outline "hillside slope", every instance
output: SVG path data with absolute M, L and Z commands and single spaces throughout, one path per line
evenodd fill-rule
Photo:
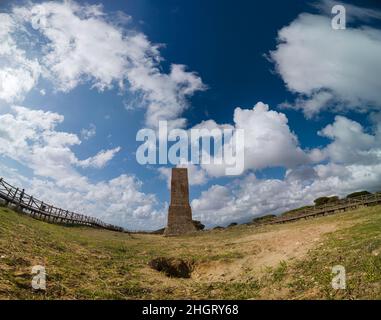
M 14 212 L 6 208 L 0 208 L 0 299 L 139 299 L 143 298 L 162 299 L 184 298 L 239 299 L 278 298 L 282 299 L 381 298 L 381 206 L 329 216 L 305 220 L 287 224 L 261 227 L 239 226 L 223 230 L 209 231 L 176 238 L 165 238 L 159 235 L 140 234 L 131 236 L 122 233 L 79 227 L 66 227 L 45 223 Z M 158 257 L 172 257 L 181 258 L 193 264 L 192 278 L 171 278 L 149 267 L 149 261 Z M 31 289 L 31 269 L 33 265 L 45 265 L 47 273 L 47 292 L 36 292 Z M 334 290 L 331 286 L 331 268 L 335 265 L 344 265 L 347 272 L 347 290 Z

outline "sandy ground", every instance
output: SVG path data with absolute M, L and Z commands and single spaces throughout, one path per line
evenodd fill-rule
M 192 275 L 193 280 L 210 282 L 219 281 L 230 281 L 247 279 L 254 275 L 258 276 L 265 271 L 267 267 L 276 267 L 282 261 L 288 262 L 292 260 L 301 258 L 307 254 L 309 250 L 320 243 L 322 236 L 339 228 L 344 226 L 343 223 L 333 222 L 326 222 L 322 219 L 320 224 L 307 225 L 295 224 L 283 225 L 281 229 L 252 234 L 241 238 L 231 243 L 233 247 L 240 248 L 245 257 L 229 262 L 215 261 L 197 265 Z
M 190 279 L 171 278 L 166 276 L 162 273 L 154 270 L 147 266 L 140 270 L 140 274 L 145 280 L 146 284 L 150 287 L 168 290 L 181 297 L 193 297 L 193 290 L 200 285 L 208 286 L 214 283 L 243 283 L 257 280 L 264 276 L 268 275 L 268 268 L 276 268 L 283 261 L 289 264 L 296 260 L 303 259 L 308 254 L 309 250 L 323 243 L 325 235 L 340 229 L 346 228 L 358 222 L 339 219 L 332 219 L 323 217 L 286 224 L 247 229 L 236 237 L 224 237 L 224 230 L 218 235 L 213 236 L 219 241 L 210 242 L 206 239 L 193 240 L 195 245 L 200 245 L 199 240 L 204 246 L 209 246 L 213 253 L 231 252 L 232 256 L 226 259 L 220 259 L 204 262 L 197 262 L 195 266 Z M 275 299 L 290 298 L 289 290 L 285 287 L 277 287 L 273 286 L 269 288 L 262 288 L 257 298 Z M 218 292 L 213 295 L 219 297 Z

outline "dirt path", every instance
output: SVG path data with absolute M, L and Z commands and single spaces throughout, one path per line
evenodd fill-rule
M 198 265 L 192 274 L 192 279 L 205 282 L 244 280 L 262 274 L 266 269 L 266 267 L 275 267 L 282 261 L 288 261 L 301 258 L 307 254 L 309 250 L 317 245 L 321 240 L 323 235 L 334 231 L 349 224 L 322 220 L 318 223 L 311 224 L 299 223 L 295 223 L 283 226 L 274 230 L 251 234 L 238 239 L 229 244 L 236 250 L 243 254 L 243 257 L 229 262 L 221 261 L 214 261 Z

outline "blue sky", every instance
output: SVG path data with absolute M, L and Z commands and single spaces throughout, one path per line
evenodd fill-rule
M 381 102 L 379 77 L 381 65 L 381 6 L 375 1 L 354 1 L 343 3 L 347 10 L 347 30 L 333 30 L 330 26 L 332 1 L 202 1 L 140 1 L 52 1 L 5 1 L 1 3 L 0 90 L 0 175 L 46 201 L 132 229 L 154 229 L 165 225 L 169 192 L 167 186 L 168 170 L 161 165 L 141 166 L 135 159 L 137 130 L 155 126 L 158 120 L 186 119 L 186 130 L 212 120 L 213 125 L 229 124 L 235 128 L 245 128 L 248 134 L 245 172 L 237 177 L 227 177 L 201 166 L 190 167 L 193 216 L 210 226 L 248 220 L 258 215 L 281 212 L 310 202 L 318 196 L 334 194 L 342 195 L 359 189 L 380 190 L 381 130 L 379 112 Z M 171 72 L 173 66 L 183 65 L 177 73 Z M 234 113 L 243 116 L 237 122 Z

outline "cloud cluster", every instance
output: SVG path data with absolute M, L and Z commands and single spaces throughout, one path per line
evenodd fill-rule
M 223 144 L 230 150 L 235 150 L 235 143 L 236 139 L 235 134 L 236 130 L 240 129 L 244 130 L 244 171 L 253 170 L 258 170 L 271 167 L 281 167 L 292 168 L 310 162 L 309 155 L 300 148 L 298 140 L 296 136 L 291 130 L 288 125 L 288 120 L 285 114 L 270 109 L 268 105 L 259 101 L 252 109 L 246 109 L 236 108 L 234 112 L 233 125 L 221 125 L 212 120 L 205 121 L 193 127 L 199 129 L 206 129 L 211 130 L 215 128 L 223 129 L 226 128 L 233 130 L 233 138 Z M 201 164 L 201 166 L 210 176 L 214 177 L 225 176 L 227 164 L 216 164 L 216 160 L 212 158 L 211 164 Z M 219 156 L 222 151 L 220 148 L 220 153 L 214 156 Z
M 176 167 L 187 168 L 188 170 L 188 182 L 190 186 L 192 186 L 203 185 L 207 183 L 208 179 L 208 177 L 206 171 L 204 170 L 199 166 L 194 165 L 190 163 L 186 164 L 180 164 Z M 167 186 L 169 190 L 170 189 L 171 181 L 171 169 L 166 167 L 159 167 L 158 170 L 161 178 L 167 182 Z
M 96 135 L 96 126 L 94 124 L 90 124 L 88 128 L 83 128 L 80 133 L 82 139 L 87 140 L 88 140 Z
M 276 50 L 270 52 L 270 58 L 275 64 L 276 69 L 290 91 L 298 95 L 295 102 L 282 105 L 303 110 L 307 117 L 312 117 L 324 109 L 339 110 L 348 109 L 360 111 L 368 111 L 371 107 L 379 110 L 381 106 L 381 83 L 378 78 L 381 73 L 380 57 L 381 53 L 381 30 L 366 26 L 354 28 L 348 27 L 344 30 L 335 30 L 331 28 L 331 18 L 326 16 L 303 13 L 288 26 L 281 29 L 278 34 L 278 44 Z M 358 18 L 363 18 L 371 16 L 375 18 L 381 16 L 380 12 L 352 6 L 347 11 Z
M 117 148 L 107 150 L 103 150 L 99 151 L 96 155 L 86 159 L 78 161 L 78 165 L 85 168 L 91 167 L 100 169 L 106 166 L 109 161 L 113 159 L 116 154 L 121 150 L 121 147 L 115 147 Z
M 23 186 L 28 193 L 57 206 L 70 210 L 99 218 L 107 222 L 124 227 L 130 230 L 154 230 L 162 227 L 166 221 L 166 204 L 160 204 L 154 195 L 145 193 L 141 191 L 142 182 L 134 176 L 123 174 L 113 179 L 93 183 L 82 177 L 81 185 L 78 185 L 74 188 L 69 185 L 63 185 L 59 181 L 40 178 L 36 176 L 31 178 L 27 177 L 21 172 L 4 164 L 0 164 L 0 175 L 15 186 Z
M 141 99 L 140 104 L 147 109 L 146 124 L 156 129 L 159 120 L 169 120 L 173 126 L 184 127 L 187 121 L 180 116 L 188 105 L 187 98 L 200 90 L 204 90 L 205 86 L 197 74 L 186 71 L 186 66 L 172 63 L 170 73 L 165 73 L 161 70 L 160 63 L 163 59 L 160 54 L 158 45 L 152 44 L 144 34 L 133 30 L 125 24 L 121 26 L 115 18 L 105 13 L 100 5 L 81 5 L 75 1 L 50 2 L 14 7 L 10 14 L 1 13 L 0 40 L 0 98 L 8 102 L 20 101 L 37 83 L 41 76 L 51 81 L 57 90 L 67 92 L 84 83 L 88 83 L 100 91 L 117 87 L 128 95 L 135 95 Z M 27 57 L 26 52 L 20 48 L 25 47 L 26 39 L 29 43 L 28 52 L 35 52 L 33 59 Z
M 374 135 L 367 133 L 359 123 L 342 116 L 336 116 L 333 124 L 327 126 L 318 133 L 322 136 L 330 139 L 334 141 L 320 151 L 324 157 L 335 163 L 349 165 L 353 164 L 370 165 L 381 163 L 381 137 L 379 129 L 381 128 L 381 124 L 377 122 L 376 131 Z
M 18 28 L 13 18 L 9 14 L 0 13 L 0 19 L 1 23 L 0 28 L 0 99 L 7 102 L 11 102 L 20 99 L 36 85 L 40 76 L 42 69 L 37 59 L 28 58 L 26 52 L 18 46 L 15 39 L 11 35 Z
M 192 205 L 196 219 L 200 219 L 209 226 L 220 224 L 227 224 L 233 221 L 242 222 L 250 220 L 254 217 L 266 214 L 277 214 L 304 205 L 312 204 L 314 199 L 321 196 L 334 195 L 343 196 L 351 192 L 360 190 L 381 191 L 381 122 L 376 122 L 373 134 L 366 133 L 363 127 L 357 122 L 341 116 L 337 116 L 334 122 L 320 130 L 319 134 L 333 140 L 325 147 L 314 151 L 320 154 L 315 157 L 325 162 L 317 164 L 310 164 L 298 166 L 287 170 L 284 179 L 257 179 L 253 173 L 244 176 L 226 185 L 214 185 L 202 193 L 200 197 L 192 201 Z
M 120 149 L 102 150 L 96 155 L 83 160 L 79 160 L 71 148 L 81 143 L 79 137 L 75 134 L 59 131 L 55 127 L 64 120 L 62 115 L 55 113 L 15 106 L 10 113 L 0 116 L 0 156 L 13 159 L 21 166 L 31 170 L 32 179 L 26 179 L 24 175 L 3 165 L 1 169 L 1 176 L 11 179 L 17 185 L 24 186 L 29 193 L 62 207 L 102 218 L 110 222 L 130 228 L 144 229 L 148 227 L 155 228 L 163 225 L 164 221 L 163 209 L 158 202 L 154 195 L 146 194 L 140 191 L 142 184 L 138 179 L 131 175 L 123 174 L 113 179 L 93 183 L 78 171 L 77 167 L 85 167 L 102 168 L 109 162 Z M 146 223 L 149 218 L 151 223 Z
M 168 120 L 171 127 L 181 127 L 186 125 L 186 120 L 180 116 L 188 106 L 188 99 L 196 92 L 206 88 L 201 79 L 196 73 L 187 71 L 186 65 L 172 64 L 168 72 L 163 71 L 161 64 L 160 45 L 152 44 L 144 34 L 135 30 L 129 25 L 130 17 L 120 12 L 107 14 L 101 5 L 90 5 L 72 1 L 46 1 L 35 4 L 31 2 L 14 6 L 10 12 L 0 14 L 0 101 L 6 102 L 11 111 L 0 116 L 0 156 L 14 160 L 17 167 L 27 170 L 29 177 L 5 165 L 1 167 L 1 175 L 13 180 L 15 184 L 25 186 L 29 192 L 60 206 L 74 210 L 82 210 L 87 214 L 101 217 L 112 223 L 138 229 L 157 228 L 164 224 L 163 208 L 167 204 L 160 204 L 154 195 L 146 194 L 141 191 L 142 182 L 132 175 L 124 174 L 110 180 L 91 182 L 86 175 L 86 168 L 102 169 L 120 152 L 120 147 L 101 151 L 85 159 L 79 159 L 72 149 L 96 134 L 96 126 L 82 129 L 80 135 L 57 130 L 57 126 L 63 122 L 63 116 L 57 113 L 34 110 L 19 106 L 9 107 L 15 103 L 20 103 L 30 91 L 37 88 L 41 80 L 49 81 L 55 90 L 66 93 L 83 84 L 88 84 L 99 92 L 116 88 L 127 98 L 146 110 L 146 124 L 155 129 L 160 120 Z M 38 90 L 42 96 L 46 93 L 44 88 Z
M 351 22 L 356 20 L 365 21 L 370 21 L 376 19 L 378 20 L 381 19 L 381 11 L 373 9 L 361 7 L 338 1 L 330 0 L 322 0 L 311 4 L 325 14 L 329 16 L 331 15 L 332 8 L 336 5 L 343 5 L 346 10 L 346 20 Z
M 68 177 L 75 178 L 74 166 L 102 168 L 109 162 L 120 149 L 120 146 L 114 149 L 101 151 L 96 155 L 83 160 L 77 158 L 70 148 L 81 143 L 80 139 L 74 134 L 56 130 L 56 126 L 64 120 L 63 116 L 52 112 L 45 112 L 41 110 L 33 110 L 19 106 L 12 106 L 11 112 L 0 116 L 0 153 L 20 162 L 27 164 L 38 175 L 46 177 L 64 180 Z

